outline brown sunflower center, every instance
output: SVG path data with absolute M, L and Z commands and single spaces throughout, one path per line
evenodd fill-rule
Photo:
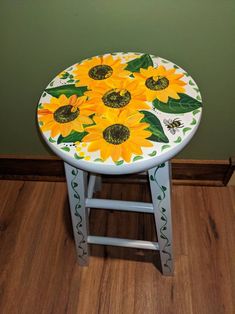
M 88 73 L 89 77 L 95 80 L 103 80 L 109 78 L 113 73 L 113 68 L 108 65 L 98 65 L 91 68 Z
M 152 90 L 158 91 L 159 90 L 163 90 L 169 86 L 169 81 L 166 77 L 162 76 L 158 76 L 154 77 L 149 77 L 145 82 L 146 87 Z
M 119 145 L 125 142 L 130 136 L 130 132 L 129 128 L 121 124 L 113 124 L 105 129 L 103 132 L 103 138 L 109 143 L 115 145 Z
M 79 113 L 79 109 L 77 107 L 75 111 L 74 112 L 74 107 L 71 105 L 60 106 L 54 113 L 53 116 L 54 116 L 54 120 L 58 122 L 59 123 L 65 123 L 70 122 L 74 120 L 78 117 Z
M 129 91 L 125 89 L 121 90 L 117 89 L 111 89 L 111 90 L 105 93 L 102 98 L 103 103 L 108 107 L 115 108 L 122 108 L 126 106 L 130 101 L 131 99 L 131 95 Z

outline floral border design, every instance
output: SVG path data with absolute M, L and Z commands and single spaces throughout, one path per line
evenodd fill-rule
M 82 217 L 79 213 L 79 208 L 81 208 L 80 200 L 80 196 L 78 192 L 77 192 L 75 188 L 79 185 L 78 184 L 76 181 L 78 173 L 78 171 L 77 169 L 73 169 L 72 168 L 71 173 L 74 177 L 71 181 L 71 187 L 74 193 L 73 196 L 77 201 L 74 208 L 74 212 L 73 214 L 79 219 L 77 223 L 76 224 L 76 231 L 80 239 L 78 246 L 78 248 L 81 253 L 78 254 L 78 257 L 86 261 L 83 257 L 88 255 L 88 252 L 84 249 L 83 245 L 86 243 L 84 235 L 81 231 L 81 229 L 83 226 L 83 221 Z
M 160 235 L 161 239 L 165 240 L 164 248 L 160 251 L 163 253 L 167 256 L 166 262 L 162 265 L 167 268 L 170 273 L 172 270 L 169 264 L 172 262 L 172 255 L 168 250 L 171 246 L 172 245 L 170 241 L 166 235 L 167 231 L 168 225 L 167 215 L 165 214 L 166 210 L 162 205 L 162 203 L 166 197 L 166 193 L 167 189 L 165 186 L 159 184 L 159 183 L 156 176 L 159 169 L 165 167 L 165 163 L 158 165 L 155 170 L 153 175 L 150 176 L 150 180 L 155 182 L 159 188 L 161 192 L 162 193 L 157 195 L 158 203 L 158 210 L 160 211 L 162 224 L 160 228 Z

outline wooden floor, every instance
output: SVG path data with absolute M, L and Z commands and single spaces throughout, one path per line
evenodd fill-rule
M 155 252 L 123 248 L 92 246 L 89 268 L 81 268 L 76 264 L 74 246 L 68 209 L 68 203 L 65 183 L 9 181 L 0 181 L 0 314 L 107 314 L 212 314 L 235 314 L 235 187 L 201 187 L 173 186 L 173 216 L 175 263 L 175 277 L 163 277 L 159 269 L 159 255 Z M 91 210 L 90 229 L 93 234 L 154 240 L 154 225 L 151 215 L 98 210 Z M 148 187 L 144 185 L 134 185 L 104 184 L 101 196 L 128 200 L 149 201 Z

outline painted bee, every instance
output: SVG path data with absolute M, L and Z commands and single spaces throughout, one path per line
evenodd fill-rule
M 164 123 L 167 127 L 170 132 L 170 133 L 174 135 L 175 133 L 179 131 L 178 129 L 183 127 L 184 126 L 178 118 L 173 119 L 175 120 L 167 119 L 169 120 L 165 119 L 163 121 Z

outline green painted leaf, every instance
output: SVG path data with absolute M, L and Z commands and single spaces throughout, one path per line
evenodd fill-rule
M 169 63 L 169 61 L 162 59 L 161 58 L 161 62 L 167 64 L 165 63 Z
M 163 145 L 161 149 L 161 151 L 162 151 L 170 147 L 170 145 Z
M 61 149 L 67 152 L 71 151 L 70 150 L 70 148 L 65 146 L 66 147 L 62 147 Z
M 124 160 L 120 160 L 114 163 L 118 166 L 123 164 L 124 162 Z
M 47 94 L 45 91 L 42 96 L 45 97 Z
M 96 162 L 104 162 L 104 160 L 100 158 L 97 158 L 93 161 Z
M 151 182 L 152 181 L 154 181 L 154 178 L 152 174 L 150 177 Z
M 162 198 L 159 194 L 157 197 L 158 200 L 162 200 Z
M 85 157 L 79 156 L 75 153 L 74 156 L 74 158 L 80 160 L 78 159 L 83 159 Z
M 165 191 L 168 189 L 164 186 L 162 186 L 162 190 Z
M 176 69 L 179 69 L 179 66 L 176 65 L 172 66 Z
M 64 143 L 73 142 L 73 143 L 78 141 L 81 142 L 84 137 L 84 136 L 88 134 L 89 133 L 85 131 L 83 132 L 72 131 L 68 136 L 64 137 L 61 135 L 58 137 L 57 144 Z
M 193 111 L 193 115 L 195 115 L 201 111 L 200 109 L 197 109 Z
M 199 108 L 203 105 L 201 104 L 202 103 L 186 94 L 179 94 L 180 98 L 181 99 L 177 99 L 169 98 L 168 103 L 164 103 L 156 99 L 153 102 L 153 106 L 157 109 L 163 112 L 175 114 L 184 113 L 190 112 Z
M 196 99 L 199 101 L 201 101 L 201 97 L 200 96 L 196 96 Z
M 69 77 L 69 73 L 67 72 L 66 72 L 62 75 L 61 79 L 67 79 Z
M 72 173 L 72 175 L 76 176 L 77 175 L 77 171 L 73 169 L 71 173 Z
M 183 133 L 185 134 L 187 132 L 191 130 L 191 128 L 187 127 L 183 129 Z
M 155 151 L 151 152 L 153 153 L 147 154 L 152 157 L 155 156 L 156 156 L 157 152 Z
M 140 57 L 133 60 L 129 61 L 127 67 L 125 69 L 132 72 L 140 72 L 140 68 L 142 68 L 146 69 L 150 66 L 153 66 L 153 62 L 151 58 L 148 54 L 145 54 Z
M 194 86 L 195 85 L 193 81 L 191 79 L 189 82 L 189 85 Z
M 142 122 L 148 123 L 150 126 L 147 128 L 152 134 L 148 139 L 152 141 L 159 142 L 168 143 L 169 141 L 166 135 L 165 134 L 160 121 L 154 114 L 149 111 L 145 111 L 143 110 L 141 111 L 140 112 L 145 115 L 144 116 L 141 121 Z
M 191 125 L 195 125 L 197 121 L 196 120 L 194 117 L 192 121 L 190 124 Z
M 180 143 L 182 140 L 183 139 L 179 136 L 176 141 L 173 142 L 175 143 Z
M 133 162 L 138 160 L 143 159 L 143 156 L 136 156 L 133 158 Z
M 162 213 L 166 212 L 166 209 L 162 207 L 161 213 L 162 211 Z
M 55 143 L 57 141 L 55 140 L 50 137 L 49 140 L 51 143 Z
M 192 88 L 196 91 L 199 92 L 199 89 L 197 88 Z
M 38 109 L 43 109 L 43 104 L 41 103 L 38 105 Z
M 72 79 L 70 79 L 66 82 L 70 83 L 74 83 L 74 80 Z
M 77 87 L 74 85 L 62 85 L 64 86 L 59 86 L 54 88 L 50 88 L 46 89 L 46 92 L 50 94 L 51 96 L 59 98 L 58 97 L 63 94 L 68 97 L 73 96 L 71 95 L 83 96 L 84 92 L 87 91 L 87 87 L 85 86 Z

